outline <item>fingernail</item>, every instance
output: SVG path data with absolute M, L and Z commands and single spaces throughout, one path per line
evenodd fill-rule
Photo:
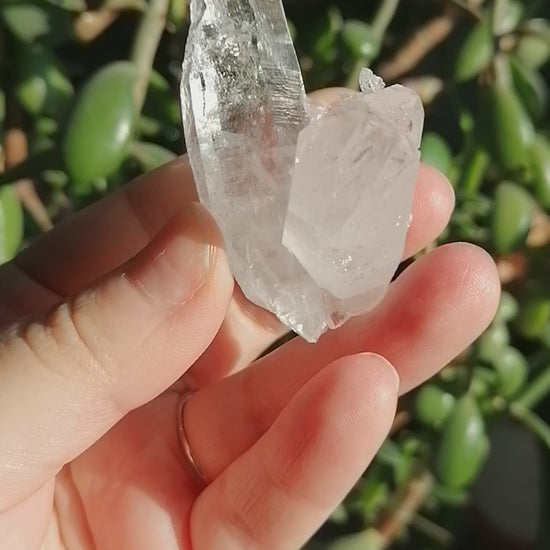
M 139 256 L 135 266 L 126 275 L 132 278 L 152 300 L 162 306 L 175 305 L 188 301 L 206 281 L 210 266 L 210 259 L 212 252 L 211 240 L 208 234 L 208 215 L 204 209 L 195 203 L 190 203 L 175 216 L 153 241 Z
M 369 352 L 367 353 L 358 354 L 367 360 L 372 364 L 375 364 L 388 374 L 388 377 L 391 378 L 393 384 L 394 384 L 396 392 L 399 392 L 400 384 L 400 379 L 396 370 L 392 364 L 388 360 L 383 357 L 379 355 L 374 353 Z

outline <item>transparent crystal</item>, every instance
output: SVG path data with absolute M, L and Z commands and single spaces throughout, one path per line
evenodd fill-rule
M 418 149 L 424 116 L 418 96 L 400 85 L 383 89 L 383 81 L 370 72 L 361 73 L 362 92 L 348 97 L 325 109 L 308 109 L 303 82 L 280 0 L 191 0 L 191 26 L 183 69 L 182 102 L 187 146 L 201 201 L 207 206 L 222 230 L 233 274 L 248 299 L 276 314 L 284 323 L 313 343 L 326 329 L 338 327 L 350 317 L 367 311 L 382 297 L 402 254 L 419 160 Z
M 422 126 L 422 107 L 415 93 L 401 86 L 393 86 L 380 92 L 351 96 L 335 104 L 302 131 L 298 141 L 295 170 L 282 242 L 297 258 L 318 286 L 324 289 L 338 320 L 367 311 L 380 300 L 400 260 L 408 227 L 415 180 L 418 170 L 418 149 Z
M 371 93 L 380 91 L 385 88 L 385 84 L 382 78 L 376 75 L 371 69 L 367 68 L 363 68 L 360 73 L 359 79 L 359 83 L 361 91 L 365 93 Z

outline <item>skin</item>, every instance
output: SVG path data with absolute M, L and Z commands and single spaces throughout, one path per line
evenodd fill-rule
M 58 227 L 0 271 L 0 547 L 14 549 L 201 549 L 297 549 L 315 532 L 368 466 L 391 426 L 398 396 L 426 380 L 474 340 L 491 321 L 499 299 L 499 284 L 493 261 L 484 251 L 467 244 L 446 245 L 424 256 L 401 274 L 377 309 L 324 336 L 315 346 L 296 338 L 260 360 L 254 359 L 285 331 L 271 315 L 247 302 L 233 283 L 218 230 L 206 211 L 198 205 L 188 160 L 182 158 L 139 179 Z M 423 165 L 419 175 L 404 258 L 428 246 L 446 225 L 453 206 L 452 189 L 440 174 Z M 183 424 L 195 457 L 207 480 L 199 480 L 184 459 L 177 436 L 179 398 L 188 387 L 196 390 L 183 410 Z M 316 101 L 331 101 L 340 91 L 323 92 Z

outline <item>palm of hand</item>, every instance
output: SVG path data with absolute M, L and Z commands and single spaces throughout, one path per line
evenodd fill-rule
M 181 549 L 296 548 L 308 538 L 350 488 L 372 458 L 391 425 L 397 393 L 395 370 L 385 361 L 367 350 L 388 358 L 397 369 L 402 393 L 426 379 L 469 343 L 490 321 L 499 295 L 493 265 L 481 251 L 463 244 L 438 249 L 417 262 L 395 284 L 377 310 L 326 336 L 314 347 L 296 339 L 244 370 L 262 350 L 281 334 L 281 328 L 270 316 L 247 303 L 237 290 L 232 294 L 230 278 L 220 259 L 215 262 L 217 271 L 190 301 L 162 310 L 155 301 L 153 315 L 159 315 L 154 331 L 148 326 L 142 345 L 142 323 L 150 323 L 108 286 L 119 285 L 133 270 L 117 268 L 144 247 L 176 213 L 177 205 L 194 199 L 188 165 L 184 161 L 143 178 L 56 232 L 0 273 L 0 326 L 7 326 L 22 316 L 39 317 L 62 297 L 77 296 L 68 302 L 70 335 L 86 343 L 84 355 L 105 358 L 84 336 L 89 333 L 80 324 L 89 299 L 108 309 L 101 320 L 114 344 L 106 361 L 76 362 L 94 368 L 75 374 L 55 365 L 52 372 L 28 371 L 24 389 L 11 364 L 13 340 L 21 337 L 27 347 L 37 346 L 34 325 L 46 326 L 58 344 L 67 340 L 62 306 L 22 330 L 5 330 L 0 351 L 0 385 L 16 397 L 0 404 L 0 433 L 8 449 L 0 452 L 0 482 L 8 489 L 0 499 L 0 541 L 16 541 L 9 548 Z M 409 232 L 406 252 L 408 256 L 432 240 L 445 224 L 453 200 L 448 188 L 434 172 L 423 168 L 416 193 L 414 223 Z M 186 464 L 178 439 L 177 420 L 179 396 L 188 383 L 199 389 L 185 406 L 184 424 L 193 453 L 209 481 L 202 484 Z M 185 230 L 187 222 L 175 219 L 164 230 L 162 250 Z M 177 285 L 173 265 L 162 273 L 162 284 Z M 127 238 L 111 242 L 116 223 L 124 225 Z M 101 213 L 104 230 L 90 231 Z M 114 269 L 114 274 L 96 285 L 95 279 Z M 15 472 L 9 459 L 14 455 L 20 465 Z M 105 297 L 118 296 L 115 310 Z M 69 253 L 77 248 L 82 256 L 76 259 Z M 78 356 L 69 343 L 64 350 Z M 25 365 L 24 355 L 14 357 Z M 92 284 L 93 291 L 79 292 Z

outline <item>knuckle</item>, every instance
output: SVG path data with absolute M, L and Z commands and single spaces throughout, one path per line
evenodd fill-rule
M 41 321 L 34 321 L 21 328 L 20 336 L 24 344 L 36 359 L 39 365 L 67 379 L 73 384 L 102 391 L 111 390 L 112 382 L 109 373 L 114 371 L 110 367 L 114 360 L 109 353 L 108 338 L 106 338 L 102 326 L 93 291 L 88 291 L 60 304 Z
M 307 460 L 310 454 L 311 438 L 307 436 L 296 441 L 286 441 L 277 452 L 265 457 L 264 464 L 265 485 L 270 488 L 268 490 L 278 492 L 284 501 L 288 503 L 306 503 L 311 504 L 310 500 L 307 495 L 302 494 L 302 481 L 305 474 Z
M 236 494 L 234 490 L 224 478 L 219 478 L 220 486 L 220 497 L 219 501 L 222 511 L 221 516 L 224 520 L 228 532 L 240 542 L 242 547 L 252 550 L 262 548 L 258 541 L 259 537 L 258 512 L 263 508 L 258 501 L 258 491 L 242 489 Z

